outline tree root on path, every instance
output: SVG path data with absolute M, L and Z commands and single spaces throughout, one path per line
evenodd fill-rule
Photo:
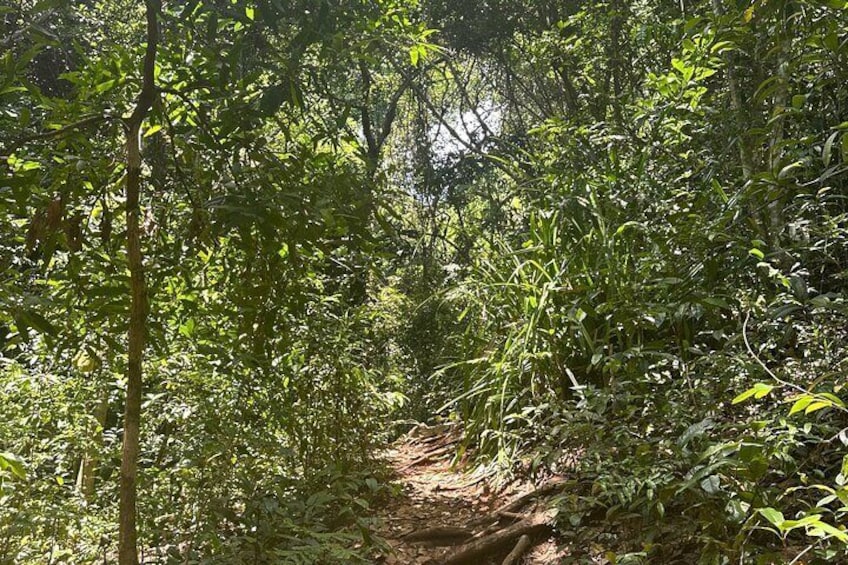
M 468 482 L 459 485 L 444 487 L 440 487 L 436 490 L 443 491 L 449 491 L 464 490 L 471 487 L 476 485 L 488 479 L 494 475 L 494 472 L 489 472 Z
M 470 528 L 499 521 L 504 517 L 510 517 L 529 504 L 541 498 L 549 496 L 558 493 L 564 486 L 568 484 L 568 481 L 552 481 L 531 492 L 521 496 L 515 500 L 507 504 L 490 514 L 477 519 L 468 524 Z
M 519 539 L 512 551 L 508 554 L 502 563 L 502 565 L 515 565 L 526 551 L 531 547 L 531 539 L 529 535 L 523 534 Z
M 401 472 L 405 471 L 417 465 L 428 462 L 435 457 L 443 455 L 452 451 L 454 446 L 450 445 L 447 445 L 434 450 L 430 451 L 410 462 L 397 471 Z
M 427 467 L 420 471 L 413 471 L 411 484 L 425 496 L 416 507 L 426 507 L 428 502 L 434 505 L 432 520 L 399 520 L 406 523 L 406 535 L 389 537 L 401 543 L 392 547 L 403 560 L 392 559 L 391 563 L 426 563 L 434 565 L 473 565 L 497 559 L 503 565 L 517 565 L 534 545 L 553 531 L 557 511 L 551 507 L 551 500 L 571 485 L 578 485 L 580 481 L 553 480 L 493 510 L 477 510 L 469 499 L 457 504 L 464 493 L 439 495 L 439 491 L 462 491 L 488 479 L 494 472 L 480 474 L 463 483 L 442 487 L 440 483 L 452 474 L 459 476 L 454 469 L 447 470 L 435 463 L 454 451 L 462 437 L 453 428 L 439 428 L 432 430 L 423 427 L 410 432 L 397 449 L 395 460 L 401 464 L 394 469 L 399 474 L 419 465 Z M 485 499 L 492 494 L 488 485 L 483 490 Z M 449 549 L 435 549 L 428 551 L 425 547 L 441 547 L 454 546 Z M 445 498 L 453 502 L 448 509 Z M 476 489 L 470 496 L 480 495 Z M 442 524 L 430 527 L 422 527 L 430 524 Z M 423 560 L 429 553 L 433 558 Z
M 525 519 L 476 539 L 462 545 L 445 559 L 444 565 L 458 565 L 474 563 L 479 563 L 482 557 L 502 550 L 516 539 L 525 536 L 530 538 L 551 530 L 556 514 L 556 510 L 547 510 L 530 515 Z M 528 548 L 524 548 L 521 552 L 522 553 Z
M 446 526 L 439 526 L 411 532 L 400 538 L 405 542 L 427 542 L 433 545 L 455 545 L 473 536 L 473 532 L 465 528 Z

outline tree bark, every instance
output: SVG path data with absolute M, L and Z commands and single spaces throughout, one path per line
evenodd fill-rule
M 738 131 L 738 144 L 743 183 L 745 185 L 752 181 L 759 169 L 757 152 L 755 148 L 756 142 L 752 137 L 750 130 L 751 126 L 749 114 L 746 110 L 746 105 L 734 57 L 726 52 L 723 56 L 726 68 L 726 79 L 732 107 L 736 120 L 736 127 Z M 766 238 L 768 220 L 762 218 L 762 214 L 756 205 L 749 205 L 750 221 L 759 235 Z M 724 14 L 724 8 L 721 0 L 711 0 L 713 12 L 716 18 L 721 18 Z
M 96 408 L 94 412 L 94 417 L 99 427 L 94 430 L 92 440 L 96 447 L 86 449 L 81 460 L 77 480 L 77 487 L 83 494 L 87 500 L 91 500 L 95 493 L 96 470 L 99 463 L 97 453 L 102 446 L 103 442 L 103 431 L 105 428 L 108 415 L 109 405 L 109 398 L 108 391 L 104 390 Z
M 746 114 L 741 89 L 736 72 L 736 67 L 732 58 L 728 53 L 723 56 L 726 66 L 727 83 L 733 109 L 736 115 L 739 132 L 739 150 L 744 182 L 750 181 L 756 169 L 754 152 L 748 138 Z M 712 0 L 712 8 L 716 18 L 721 18 L 724 14 L 722 0 Z
M 622 125 L 622 103 L 621 99 L 623 86 L 622 81 L 622 61 L 621 52 L 622 48 L 621 41 L 622 30 L 624 22 L 623 5 L 619 0 L 613 0 L 610 5 L 611 12 L 610 19 L 610 46 L 608 54 L 608 62 L 613 84 L 613 97 L 612 102 L 613 118 L 616 125 Z
M 142 391 L 142 361 L 145 338 L 147 309 L 147 294 L 141 246 L 140 219 L 141 166 L 142 162 L 140 138 L 141 126 L 151 107 L 155 97 L 154 70 L 159 37 L 158 22 L 159 0 L 145 0 L 147 35 L 147 44 L 143 67 L 143 78 L 142 89 L 132 114 L 126 122 L 126 209 L 127 239 L 126 246 L 130 279 L 130 320 L 128 334 L 127 383 L 121 468 L 119 522 L 119 565 L 138 565 L 138 558 L 136 521 L 137 477 Z
M 531 516 L 524 520 L 481 538 L 472 541 L 460 547 L 444 561 L 445 565 L 458 565 L 482 562 L 483 556 L 499 551 L 516 539 L 520 538 L 525 535 L 531 537 L 551 529 L 556 515 L 555 511 L 549 510 Z
M 531 546 L 531 539 L 529 535 L 526 534 L 521 536 L 512 551 L 507 556 L 502 563 L 502 565 L 513 565 L 517 564 L 522 556 Z
M 773 97 L 773 105 L 770 136 L 768 150 L 768 165 L 771 172 L 778 185 L 778 194 L 770 199 L 768 204 L 770 245 L 778 250 L 781 246 L 780 234 L 785 224 L 783 217 L 783 207 L 793 196 L 788 188 L 780 185 L 779 173 L 782 165 L 784 132 L 785 128 L 786 108 L 789 92 L 789 44 L 791 40 L 786 28 L 791 20 L 787 18 L 786 11 L 792 8 L 790 3 L 780 3 L 780 12 L 782 16 L 781 28 L 776 38 L 776 70 L 775 75 L 778 82 L 778 86 Z

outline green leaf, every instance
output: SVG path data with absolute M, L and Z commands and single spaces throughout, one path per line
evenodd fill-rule
M 269 86 L 264 92 L 259 102 L 259 108 L 263 115 L 268 116 L 272 115 L 277 112 L 282 105 L 288 98 L 288 85 L 284 83 Z
M 822 155 L 822 160 L 825 166 L 827 166 L 831 163 L 833 145 L 835 141 L 840 134 L 840 132 L 836 131 L 829 136 L 824 145 Z
M 179 330 L 178 330 L 180 334 L 190 339 L 194 333 L 196 327 L 196 323 L 194 319 L 189 318 L 184 324 L 180 325 Z
M 783 522 L 782 526 L 785 531 L 790 531 L 797 528 L 810 526 L 817 525 L 821 523 L 821 517 L 818 515 L 809 515 L 797 520 L 787 520 Z
M 643 229 L 644 225 L 639 222 L 635 221 L 627 221 L 617 228 L 615 234 L 620 235 L 629 228 L 638 228 Z
M 73 360 L 75 367 L 82 373 L 87 374 L 92 372 L 98 368 L 99 364 L 98 360 L 90 354 L 85 349 L 81 349 L 74 357 Z
M 16 456 L 8 452 L 2 452 L 0 455 L 0 469 L 7 469 L 15 476 L 21 479 L 26 479 L 26 472 L 22 460 Z
M 764 253 L 760 250 L 756 248 L 753 248 L 749 250 L 749 254 L 754 256 L 761 260 L 765 257 Z
M 794 414 L 804 410 L 807 406 L 813 402 L 815 396 L 809 395 L 803 395 L 797 399 L 791 408 L 789 412 L 790 416 Z
M 841 142 L 841 149 L 843 162 L 848 162 L 848 135 L 843 135 Z
M 754 396 L 755 399 L 762 399 L 767 395 L 774 389 L 774 385 L 761 384 L 756 387 L 758 389 Z
M 816 537 L 826 537 L 820 534 L 827 534 L 838 539 L 843 542 L 848 542 L 848 533 L 838 529 L 831 525 L 824 522 L 819 522 L 815 527 L 808 530 L 807 534 Z
M 751 388 L 738 395 L 732 400 L 732 404 L 738 404 L 752 397 L 760 399 L 766 396 L 774 389 L 773 385 L 762 383 L 758 383 Z
M 250 6 L 249 6 L 245 8 L 245 14 L 248 19 L 252 21 L 254 21 L 255 17 L 255 11 L 254 7 Z
M 778 179 L 781 180 L 785 179 L 791 175 L 795 170 L 803 167 L 804 163 L 800 160 L 789 164 L 783 167 L 778 174 Z
M 701 488 L 708 494 L 712 495 L 720 491 L 720 480 L 719 476 L 715 475 L 710 475 L 702 480 L 700 484 Z
M 809 414 L 816 411 L 824 408 L 828 408 L 833 406 L 832 402 L 828 400 L 817 400 L 809 405 L 805 410 L 805 414 Z
M 773 508 L 768 507 L 758 509 L 758 512 L 767 520 L 773 525 L 782 531 L 782 527 L 785 521 L 783 514 L 779 511 Z
M 820 393 L 820 397 L 821 396 L 831 401 L 836 406 L 843 408 L 846 407 L 844 403 L 839 397 L 834 394 L 825 392 L 826 393 Z
M 152 126 L 145 132 L 143 137 L 145 138 L 149 137 L 153 135 L 162 129 L 162 126 L 157 124 Z
M 54 336 L 58 333 L 55 327 L 43 316 L 37 312 L 32 310 L 20 312 L 21 319 L 22 318 L 28 326 L 34 328 L 40 332 L 49 335 Z

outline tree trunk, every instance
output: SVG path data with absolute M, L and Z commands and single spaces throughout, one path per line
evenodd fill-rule
M 731 99 L 731 105 L 736 115 L 737 125 L 739 132 L 739 150 L 744 182 L 750 181 L 756 170 L 756 158 L 749 137 L 746 115 L 742 94 L 733 60 L 729 53 L 723 56 L 726 66 L 727 84 Z M 724 14 L 724 9 L 722 5 L 722 0 L 712 0 L 712 6 L 715 17 L 720 19 Z
M 781 4 L 780 12 L 782 16 L 781 29 L 777 36 L 774 50 L 776 54 L 776 75 L 778 86 L 773 96 L 773 104 L 772 115 L 770 119 L 771 127 L 768 149 L 768 166 L 777 183 L 778 194 L 770 198 L 768 205 L 770 245 L 777 250 L 781 248 L 780 234 L 784 227 L 783 207 L 793 196 L 788 188 L 780 184 L 779 174 L 782 164 L 786 109 L 789 92 L 789 75 L 788 71 L 789 59 L 788 45 L 791 40 L 786 28 L 791 20 L 787 18 L 786 11 L 792 6 Z M 781 253 L 782 259 L 787 260 L 785 254 Z
M 738 143 L 740 162 L 742 170 L 743 184 L 747 184 L 752 181 L 759 169 L 758 163 L 759 161 L 756 149 L 756 140 L 752 138 L 750 113 L 746 110 L 746 103 L 744 99 L 736 64 L 732 55 L 727 53 L 723 57 L 726 68 L 726 79 L 732 108 L 736 118 L 736 126 L 738 133 Z M 764 219 L 762 212 L 755 203 L 749 203 L 749 220 L 759 236 L 768 239 L 767 232 L 768 219 Z M 721 18 L 724 14 L 722 0 L 711 0 L 713 11 L 716 18 Z
M 104 390 L 101 398 L 94 412 L 95 420 L 99 427 L 94 431 L 92 440 L 96 447 L 86 449 L 81 460 L 77 480 L 77 488 L 82 492 L 86 499 L 91 500 L 95 493 L 95 474 L 99 462 L 97 456 L 97 452 L 103 443 L 103 430 L 105 429 L 109 406 L 109 397 L 108 390 Z
M 143 67 L 143 82 L 142 89 L 133 112 L 126 124 L 126 195 L 127 255 L 130 274 L 130 290 L 131 300 L 128 336 L 127 384 L 121 468 L 119 522 L 119 565 L 138 565 L 138 557 L 136 523 L 136 507 L 137 491 L 136 484 L 142 392 L 142 361 L 144 344 L 147 307 L 146 287 L 140 236 L 141 147 L 140 142 L 141 126 L 151 107 L 155 96 L 154 73 L 158 36 L 159 0 L 146 0 L 147 44 Z
M 612 77 L 613 89 L 612 109 L 614 122 L 619 127 L 622 123 L 622 101 L 621 101 L 623 85 L 622 84 L 622 48 L 621 39 L 624 16 L 623 12 L 624 8 L 623 4 L 618 0 L 613 0 L 610 5 L 611 12 L 610 19 L 610 44 L 608 54 L 608 63 Z

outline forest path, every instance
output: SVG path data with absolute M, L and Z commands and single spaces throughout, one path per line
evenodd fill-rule
M 384 454 L 394 471 L 396 480 L 403 490 L 377 511 L 377 534 L 389 543 L 391 550 L 377 558 L 377 563 L 388 565 L 437 565 L 448 563 L 462 545 L 481 537 L 481 531 L 503 531 L 502 527 L 485 520 L 507 504 L 534 490 L 532 483 L 517 481 L 496 489 L 485 472 L 469 473 L 463 460 L 452 466 L 460 434 L 457 429 L 446 426 L 418 426 L 395 442 Z M 552 540 L 544 540 L 546 532 L 536 536 L 534 547 L 527 549 L 514 564 L 539 565 L 560 562 L 556 547 Z M 516 546 L 517 536 L 498 551 L 462 562 L 484 565 L 505 563 L 505 556 Z

